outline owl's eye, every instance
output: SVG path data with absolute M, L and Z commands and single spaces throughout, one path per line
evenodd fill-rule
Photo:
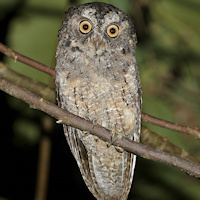
M 114 38 L 118 36 L 119 32 L 119 27 L 116 25 L 110 25 L 107 29 L 107 33 L 109 37 Z
M 86 20 L 82 21 L 80 23 L 80 32 L 84 34 L 86 34 L 90 32 L 92 28 L 92 26 L 90 22 Z

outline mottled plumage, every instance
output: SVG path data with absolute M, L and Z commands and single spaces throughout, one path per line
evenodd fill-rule
M 70 8 L 67 12 L 62 26 L 59 32 L 59 42 L 56 55 L 57 59 L 56 68 L 56 82 L 58 98 L 58 102 L 61 108 L 65 109 L 96 124 L 98 124 L 111 130 L 115 138 L 125 137 L 139 142 L 141 121 L 141 89 L 138 68 L 136 63 L 135 54 L 136 36 L 131 19 L 123 12 L 111 5 L 100 3 L 90 3 Z M 77 162 L 84 180 L 89 189 L 98 200 L 126 200 L 131 186 L 136 156 L 126 152 L 120 152 L 113 146 L 108 147 L 107 143 L 89 133 L 81 131 L 72 127 L 64 125 L 64 132 L 71 150 Z

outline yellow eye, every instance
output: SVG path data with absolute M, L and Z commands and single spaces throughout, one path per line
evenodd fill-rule
M 91 23 L 89 21 L 85 20 L 81 22 L 80 23 L 80 32 L 84 34 L 86 34 L 90 32 L 92 28 Z
M 109 37 L 114 38 L 118 36 L 119 32 L 119 27 L 116 25 L 110 25 L 107 29 L 107 33 Z

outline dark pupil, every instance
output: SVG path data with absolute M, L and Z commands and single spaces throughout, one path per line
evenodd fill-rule
M 85 24 L 84 26 L 83 24 L 83 29 L 85 30 L 89 30 L 87 29 L 89 28 L 87 24 Z
M 110 31 L 111 34 L 113 34 L 117 31 L 113 28 L 111 28 Z

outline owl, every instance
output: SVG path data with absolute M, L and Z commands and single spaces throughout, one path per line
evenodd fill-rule
M 64 20 L 58 36 L 59 40 L 56 55 L 56 82 L 57 98 L 59 106 L 64 109 L 89 121 L 111 130 L 111 145 L 87 132 L 74 128 L 70 126 L 64 125 L 64 133 L 72 153 L 76 160 L 83 178 L 88 188 L 97 200 L 126 200 L 131 187 L 135 166 L 136 156 L 124 151 L 120 151 L 112 145 L 115 139 L 125 138 L 139 142 L 141 125 L 141 88 L 138 68 L 135 57 L 136 35 L 132 21 L 126 14 L 114 6 L 103 3 L 93 2 L 70 8 L 65 14 Z

